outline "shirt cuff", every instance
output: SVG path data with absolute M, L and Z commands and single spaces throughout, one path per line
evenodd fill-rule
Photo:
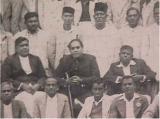
M 17 88 L 18 92 L 22 87 L 23 83 L 20 83 L 19 87 Z
M 120 83 L 120 80 L 121 76 L 117 76 L 115 83 Z

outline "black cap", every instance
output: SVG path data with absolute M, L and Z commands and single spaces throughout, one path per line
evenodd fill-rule
M 107 11 L 108 6 L 107 5 L 106 3 L 98 2 L 95 4 L 94 12 L 98 11 L 102 11 L 106 13 Z
M 65 13 L 65 12 L 74 14 L 75 11 L 74 8 L 70 7 L 63 7 L 63 13 Z

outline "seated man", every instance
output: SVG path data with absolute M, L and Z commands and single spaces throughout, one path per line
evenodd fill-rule
M 112 99 L 113 99 L 112 97 L 104 94 L 104 90 L 105 86 L 104 82 L 101 80 L 96 80 L 92 85 L 92 92 L 93 96 L 86 98 L 85 102 L 82 109 L 79 114 L 78 118 L 106 118 L 108 117 L 108 113 Z
M 30 115 L 27 113 L 24 103 L 20 102 L 22 101 L 14 100 L 13 97 L 14 97 L 13 94 L 14 96 L 13 92 L 14 94 L 13 90 L 13 86 L 11 82 L 7 81 L 5 83 L 4 81 L 1 85 L 1 104 L 0 108 L 1 112 L 0 118 L 30 118 Z
M 61 78 L 62 83 L 63 82 L 66 82 L 70 84 L 71 86 L 71 94 L 73 99 L 77 98 L 81 100 L 83 102 L 85 98 L 90 91 L 91 86 L 93 81 L 100 77 L 99 69 L 97 64 L 96 59 L 94 56 L 88 54 L 84 54 L 83 51 L 83 44 L 81 40 L 77 39 L 73 39 L 69 44 L 68 47 L 70 51 L 71 55 L 64 56 L 60 61 L 60 63 L 57 68 L 55 72 L 56 75 L 54 76 Z M 67 80 L 62 80 L 63 79 L 69 79 Z M 75 115 L 79 114 L 75 112 L 76 113 Z M 78 109 L 79 111 L 81 110 L 79 109 Z
M 143 60 L 139 59 L 133 58 L 133 48 L 131 46 L 125 45 L 121 47 L 119 55 L 120 59 L 121 60 L 112 64 L 111 65 L 109 70 L 105 75 L 103 78 L 105 79 L 108 84 L 108 94 L 110 95 L 115 94 L 122 93 L 121 86 L 121 81 L 123 76 L 125 75 L 129 75 L 133 76 L 133 77 L 136 82 L 136 90 L 143 94 L 147 93 L 147 87 L 149 83 L 150 82 L 155 79 L 155 75 L 151 70 L 146 64 Z
M 135 93 L 135 84 L 134 80 L 132 76 L 124 76 L 122 80 L 122 88 L 124 92 L 124 93 L 119 96 L 114 100 L 113 101 L 110 108 L 109 113 L 109 118 L 141 118 L 142 116 L 142 115 L 147 108 L 149 103 L 148 102 L 147 98 L 145 96 Z
M 153 101 L 148 107 L 144 113 L 142 117 L 145 118 L 159 118 L 159 96 L 160 92 L 158 95 L 157 94 Z
M 31 100 L 27 100 L 29 95 L 32 98 L 35 91 L 39 90 L 42 86 L 44 78 L 46 77 L 44 69 L 40 60 L 39 57 L 29 54 L 29 40 L 23 37 L 18 37 L 15 42 L 16 52 L 14 55 L 7 57 L 2 65 L 2 82 L 6 80 L 7 79 L 12 79 L 14 87 L 16 88 L 17 93 L 21 92 L 19 91 L 23 91 L 23 92 L 19 94 L 23 96 L 20 98 L 16 98 L 19 99 L 25 102 L 27 110 L 30 114 L 32 117 L 32 103 L 28 103 L 30 104 L 27 103 L 33 100 L 29 99 Z M 27 108 L 30 107 L 31 105 L 31 108 Z
M 65 95 L 58 93 L 57 92 L 59 88 L 57 80 L 53 78 L 48 78 L 45 83 L 45 92 L 37 92 L 36 95 L 34 102 L 34 110 L 33 117 L 36 118 L 71 118 L 71 114 L 69 104 L 68 99 Z

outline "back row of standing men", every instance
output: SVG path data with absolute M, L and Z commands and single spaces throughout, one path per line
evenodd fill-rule
M 90 22 L 84 22 L 80 24 L 77 28 L 73 26 L 74 13 L 77 11 L 71 7 L 64 7 L 62 11 L 62 15 L 63 23 L 56 27 L 51 27 L 57 31 L 52 30 L 52 34 L 48 31 L 40 27 L 38 14 L 35 12 L 30 12 L 25 15 L 25 19 L 26 29 L 22 31 L 15 34 L 14 38 L 9 40 L 7 43 L 7 50 L 8 54 L 12 54 L 16 51 L 15 55 L 6 59 L 3 65 L 2 70 L 2 79 L 16 78 L 18 89 L 22 87 L 28 91 L 24 82 L 22 85 L 19 81 L 26 80 L 24 77 L 18 77 L 18 75 L 28 75 L 36 73 L 39 77 L 45 73 L 43 72 L 39 73 L 36 71 L 42 71 L 40 67 L 41 67 L 39 60 L 36 58 L 31 58 L 33 56 L 29 56 L 29 60 L 32 59 L 36 59 L 29 62 L 26 58 L 20 57 L 19 58 L 23 70 L 19 70 L 16 54 L 19 54 L 27 53 L 29 51 L 25 50 L 29 47 L 30 53 L 39 56 L 45 69 L 47 75 L 49 76 L 53 73 L 52 75 L 56 75 L 61 78 L 65 78 L 69 77 L 82 83 L 81 87 L 75 86 L 76 90 L 73 89 L 72 95 L 76 95 L 80 96 L 81 89 L 85 89 L 89 85 L 90 79 L 95 79 L 92 76 L 95 69 L 98 69 L 95 64 L 95 58 L 87 55 L 83 55 L 75 60 L 69 55 L 68 46 L 70 51 L 72 55 L 76 56 L 84 50 L 85 53 L 91 54 L 96 57 L 98 66 L 100 70 L 100 75 L 105 77 L 109 82 L 108 86 L 108 91 L 112 94 L 119 93 L 120 90 L 119 85 L 121 81 L 123 75 L 133 75 L 136 79 L 140 79 L 140 90 L 142 86 L 142 91 L 146 91 L 145 84 L 154 78 L 155 75 L 158 76 L 158 70 L 157 66 L 158 62 L 158 37 L 159 13 L 159 2 L 155 3 L 153 8 L 154 18 L 156 22 L 151 26 L 146 29 L 139 25 L 140 15 L 139 10 L 135 7 L 131 7 L 127 10 L 126 15 L 127 24 L 125 26 L 118 30 L 110 23 L 106 22 L 107 17 L 108 5 L 101 2 L 95 4 L 93 17 L 95 21 L 94 23 Z M 135 57 L 145 59 L 150 66 L 153 71 L 153 73 L 143 60 L 139 60 L 133 59 L 133 52 Z M 123 46 L 120 51 L 119 56 L 121 62 L 113 63 L 114 61 L 118 60 L 118 54 L 119 50 L 122 45 L 131 45 L 129 46 Z M 28 43 L 23 37 L 27 38 L 29 40 L 29 44 L 24 44 L 21 43 Z M 37 85 L 33 85 L 33 89 L 37 88 Z M 79 37 L 83 42 L 77 40 Z M 38 66 L 39 66 L 38 70 L 35 67 Z M 76 40 L 70 41 L 75 38 Z M 157 60 L 157 61 L 153 62 L 153 60 Z M 127 66 L 124 66 L 126 62 Z M 31 79 L 34 80 L 33 76 Z M 155 86 L 153 84 L 153 89 Z M 155 78 L 158 80 L 158 77 Z M 14 42 L 16 38 L 16 42 Z M 105 76 L 104 75 L 107 72 Z

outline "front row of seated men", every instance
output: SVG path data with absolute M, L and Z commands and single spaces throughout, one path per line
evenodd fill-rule
M 107 102 L 105 107 L 102 106 L 101 101 L 106 99 L 101 99 L 101 97 L 104 91 L 98 91 L 99 89 L 104 90 L 104 84 L 99 85 L 99 83 L 95 84 L 96 81 L 100 80 L 100 74 L 96 59 L 94 56 L 83 53 L 83 44 L 80 39 L 75 39 L 70 42 L 68 46 L 71 54 L 63 57 L 60 61 L 59 65 L 55 71 L 55 76 L 60 85 L 59 91 L 64 94 L 69 95 L 69 92 L 72 96 L 69 100 L 71 109 L 69 109 L 68 99 L 64 96 L 60 94 L 57 98 L 53 98 L 55 93 L 58 89 L 53 83 L 50 78 L 45 81 L 46 77 L 47 78 L 42 64 L 39 58 L 36 56 L 29 54 L 29 40 L 23 37 L 18 37 L 15 42 L 16 53 L 6 59 L 2 65 L 2 82 L 8 79 L 13 82 L 14 87 L 16 88 L 17 96 L 21 97 L 21 101 L 25 104 L 27 111 L 31 117 L 67 117 L 71 116 L 69 110 L 74 113 L 73 117 L 77 117 L 79 114 L 79 117 L 141 117 L 143 113 L 147 107 L 149 102 L 144 96 L 138 96 L 132 92 L 137 92 L 142 94 L 146 94 L 145 89 L 149 82 L 153 80 L 155 75 L 143 60 L 135 59 L 133 57 L 133 48 L 129 46 L 122 46 L 119 55 L 121 60 L 117 63 L 113 63 L 109 70 L 103 78 L 107 85 L 107 94 L 111 95 L 115 94 L 119 95 L 110 96 L 113 98 L 107 98 Z M 44 83 L 45 85 L 45 92 L 49 95 L 35 93 L 36 91 L 44 89 Z M 94 101 L 91 97 L 91 101 L 87 97 L 93 94 L 90 93 L 91 88 L 95 98 Z M 90 106 L 86 106 L 83 103 L 86 98 L 85 104 L 89 100 L 89 102 L 93 102 Z M 58 111 L 54 111 L 50 112 L 52 107 L 56 110 L 58 109 Z M 126 108 L 133 109 L 128 112 L 124 112 L 125 110 L 128 111 Z M 62 102 L 61 112 L 58 108 Z M 27 97 L 31 97 L 30 98 L 31 103 L 29 105 L 29 101 Z M 134 100 L 138 101 L 134 106 L 133 104 Z M 38 110 L 36 113 L 35 104 L 37 105 Z M 110 107 L 109 101 L 114 102 Z M 61 113 L 62 109 L 66 111 L 66 115 L 64 112 Z M 76 99 L 80 103 L 74 103 Z M 125 102 L 127 107 L 121 107 L 124 106 Z M 129 77 L 124 77 L 129 74 Z M 133 87 L 133 82 L 136 84 Z M 37 95 L 40 97 L 36 99 Z M 118 97 L 115 100 L 114 97 Z M 57 103 L 53 103 L 57 100 Z M 49 107 L 45 106 L 49 104 Z M 50 96 L 46 99 L 44 98 Z M 98 94 L 101 92 L 102 94 Z M 89 103 L 86 104 L 89 105 Z

